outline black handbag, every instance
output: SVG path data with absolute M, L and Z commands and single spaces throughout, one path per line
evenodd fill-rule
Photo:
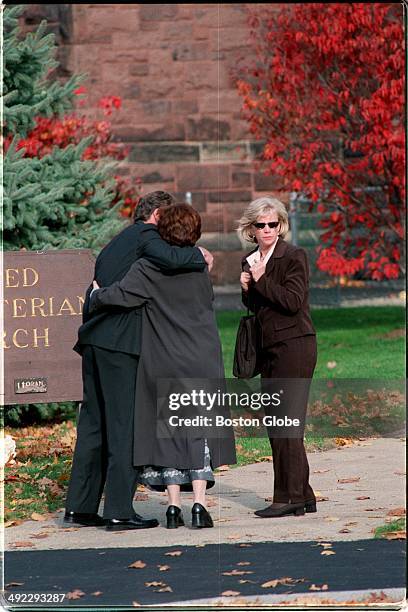
M 259 374 L 258 362 L 259 340 L 259 327 L 255 315 L 249 315 L 249 308 L 246 316 L 241 317 L 237 333 L 234 355 L 233 366 L 233 375 L 238 378 L 251 378 Z

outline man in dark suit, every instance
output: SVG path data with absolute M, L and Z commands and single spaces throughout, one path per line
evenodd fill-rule
M 77 428 L 77 440 L 67 497 L 64 521 L 89 526 L 106 525 L 106 530 L 138 529 L 155 527 L 159 524 L 156 519 L 146 519 L 135 513 L 133 504 L 138 472 L 133 466 L 133 422 L 136 378 L 141 344 L 141 309 L 130 310 L 115 307 L 97 314 L 89 313 L 91 285 L 87 291 L 84 307 L 83 324 L 78 331 L 78 342 L 73 349 L 82 354 L 84 395 Z M 134 224 L 124 229 L 102 250 L 96 261 L 94 277 L 101 286 L 107 286 L 122 279 L 136 260 L 143 256 L 164 270 L 201 270 L 212 263 L 212 256 L 203 248 L 171 246 L 160 237 L 156 228 L 161 206 L 174 204 L 174 198 L 166 192 L 157 191 L 143 196 L 135 211 Z M 105 495 L 103 518 L 97 514 L 104 487 Z

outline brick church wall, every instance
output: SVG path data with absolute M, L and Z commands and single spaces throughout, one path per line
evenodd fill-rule
M 49 20 L 49 28 L 56 33 L 59 44 L 60 74 L 87 73 L 87 105 L 80 109 L 90 116 L 95 115 L 96 102 L 103 95 L 119 95 L 122 99 L 122 109 L 112 115 L 114 138 L 131 146 L 130 158 L 121 164 L 120 173 L 142 181 L 142 194 L 157 189 L 169 190 L 183 201 L 187 191 L 191 192 L 193 206 L 202 214 L 204 235 L 202 243 L 210 245 L 217 258 L 213 280 L 219 284 L 237 283 L 239 275 L 239 262 L 243 249 L 234 232 L 237 220 L 248 203 L 258 195 L 273 194 L 287 202 L 287 194 L 280 191 L 280 185 L 274 176 L 265 176 L 254 169 L 253 160 L 261 146 L 251 138 L 247 124 L 240 115 L 241 101 L 232 82 L 231 70 L 241 58 L 250 56 L 249 31 L 246 21 L 248 4 L 100 4 L 28 5 L 25 16 L 28 27 L 43 15 Z M 278 11 L 280 4 L 271 5 Z

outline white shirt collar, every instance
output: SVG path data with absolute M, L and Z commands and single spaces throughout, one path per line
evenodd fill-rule
M 260 251 L 258 246 L 258 249 L 253 253 L 246 258 L 246 259 L 250 266 L 251 266 L 260 261 L 261 260 L 261 256 Z M 273 253 L 276 245 L 278 241 L 278 238 L 273 245 L 272 245 L 263 259 L 264 262 L 266 266 L 266 264 L 269 260 Z

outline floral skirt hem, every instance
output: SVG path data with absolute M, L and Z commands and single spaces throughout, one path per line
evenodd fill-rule
M 215 482 L 211 466 L 210 450 L 205 443 L 204 462 L 203 468 L 195 469 L 179 469 L 171 467 L 151 466 L 145 466 L 139 475 L 138 482 L 155 490 L 164 491 L 167 485 L 175 484 L 180 485 L 182 491 L 192 491 L 192 480 L 207 480 L 207 488 L 214 486 Z

